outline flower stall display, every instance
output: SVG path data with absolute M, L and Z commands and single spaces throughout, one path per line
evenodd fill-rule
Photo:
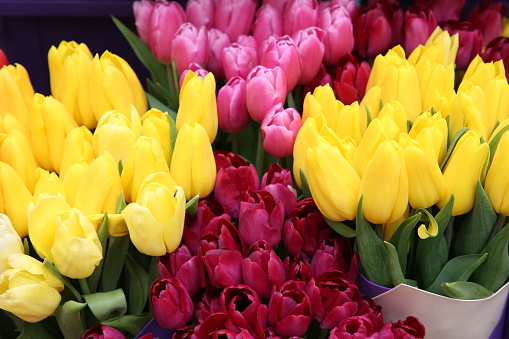
M 132 2 L 137 32 L 132 32 L 117 19 L 112 19 L 151 76 L 141 80 L 122 57 L 108 51 L 90 51 L 87 45 L 73 41 L 56 42 L 48 51 L 51 96 L 34 92 L 27 69 L 0 54 L 0 320 L 0 336 L 8 338 L 271 338 L 503 338 L 509 287 L 509 232 L 506 188 L 508 180 L 509 120 L 505 6 L 486 0 L 465 14 L 465 1 L 420 0 L 405 8 L 390 0 L 369 1 L 364 7 L 351 0 L 318 1 L 314 0 L 190 0 L 185 3 L 144 0 Z

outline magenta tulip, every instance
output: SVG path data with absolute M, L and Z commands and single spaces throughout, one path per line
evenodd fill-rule
M 284 260 L 285 271 L 287 276 L 287 280 L 295 281 L 299 285 L 301 289 L 306 289 L 309 282 L 314 277 L 314 273 L 308 261 L 300 254 L 292 257 L 288 255 Z
M 263 120 L 261 126 L 261 131 L 263 139 L 263 147 L 268 153 L 276 157 L 282 158 L 293 154 L 293 148 L 298 132 L 302 126 L 301 114 L 293 108 L 284 109 L 282 104 L 277 104 L 270 109 Z
M 149 37 L 151 17 L 153 8 L 155 3 L 150 0 L 143 0 L 139 1 L 133 1 L 133 11 L 135 19 L 135 23 L 137 30 L 138 35 L 143 42 L 148 45 L 149 43 Z
M 201 280 L 199 259 L 197 255 L 192 255 L 189 249 L 185 244 L 181 244 L 174 252 L 168 253 L 162 257 L 158 257 L 157 264 L 158 271 L 161 278 L 171 278 L 169 277 L 177 278 L 181 281 L 191 297 L 197 295 L 201 289 Z
M 230 45 L 230 40 L 227 34 L 217 29 L 213 28 L 208 30 L 209 53 L 208 64 L 207 68 L 214 74 L 216 80 L 221 79 L 225 77 L 223 65 L 222 60 L 222 52 L 224 48 Z
M 400 320 L 396 322 L 390 322 L 384 325 L 380 330 L 376 338 L 381 339 L 420 339 L 425 337 L 425 328 L 423 324 L 416 318 L 412 316 L 408 316 L 404 321 Z
M 324 36 L 325 34 L 323 30 L 317 27 L 311 27 L 297 31 L 293 34 L 292 38 L 298 50 L 302 66 L 301 73 L 298 83 L 302 84 L 306 84 L 313 80 L 318 73 L 323 60 L 325 49 L 323 42 Z
M 256 51 L 258 51 L 258 43 L 256 39 L 251 35 L 241 35 L 237 38 L 236 43 L 242 46 L 245 46 L 250 47 Z
M 383 10 L 381 5 L 378 3 L 372 6 L 359 8 L 357 15 L 354 22 L 355 51 L 364 59 L 370 57 L 374 57 L 379 54 L 385 53 L 391 46 L 392 36 L 392 32 L 390 23 Z
M 438 23 L 450 20 L 456 21 L 460 19 L 461 12 L 466 1 L 467 0 L 416 0 L 414 5 L 419 5 L 428 8 L 432 10 L 436 18 Z
M 320 14 L 318 21 L 318 27 L 324 30 L 325 34 L 324 39 L 324 62 L 332 65 L 337 63 L 341 57 L 352 52 L 354 47 L 354 32 L 351 18 L 347 11 L 342 6 L 326 7 Z
M 437 26 L 437 21 L 432 11 L 427 8 L 419 6 L 411 6 L 405 13 L 405 17 L 403 46 L 408 56 L 418 45 L 424 45 Z
M 343 237 L 335 237 L 337 238 L 323 240 L 318 248 L 315 252 L 310 263 L 316 277 L 325 272 L 336 270 L 345 273 L 345 279 L 352 283 L 356 281 L 358 270 L 358 255 L 353 250 L 352 245 L 348 239 Z
M 180 75 L 190 64 L 194 63 L 207 65 L 208 59 L 208 46 L 209 46 L 207 29 L 203 26 L 198 28 L 189 22 L 186 22 L 179 27 L 175 34 L 171 43 L 171 54 L 175 61 L 177 71 Z
M 287 217 L 290 212 L 295 206 L 297 202 L 297 192 L 293 186 L 292 175 L 288 169 L 283 169 L 278 163 L 274 163 L 269 166 L 269 171 L 263 174 L 262 178 L 261 189 L 272 194 L 276 202 L 283 202 L 285 211 L 285 217 Z
M 188 72 L 191 71 L 201 78 L 203 80 L 205 77 L 209 72 L 201 67 L 202 66 L 196 63 L 191 63 L 188 67 L 188 68 L 184 70 L 184 72 L 180 75 L 179 80 L 179 87 L 181 88 L 185 78 Z
M 290 0 L 285 8 L 283 18 L 283 34 L 288 35 L 292 35 L 299 30 L 317 25 L 318 11 L 318 2 L 315 0 Z
M 211 315 L 221 311 L 220 300 L 219 302 L 220 291 L 212 287 L 208 287 L 202 295 L 200 300 L 195 304 L 194 315 L 194 319 L 199 323 L 201 323 Z
M 256 0 L 218 0 L 216 4 L 215 21 L 215 28 L 219 29 L 227 34 L 232 42 L 237 41 L 238 36 L 249 33 L 254 20 L 256 9 Z
M 477 5 L 468 16 L 468 21 L 472 22 L 475 27 L 479 28 L 483 35 L 483 45 L 486 46 L 494 39 L 501 35 L 503 27 L 503 19 L 508 8 L 501 2 L 493 2 L 490 0 L 484 0 Z
M 233 43 L 228 46 L 224 48 L 222 52 L 221 57 L 226 79 L 228 80 L 236 76 L 246 79 L 249 73 L 254 67 L 258 65 L 258 59 L 256 50 L 252 48 L 247 46 L 243 46 L 236 43 Z
M 154 317 L 161 326 L 167 329 L 177 329 L 186 325 L 186 324 L 192 317 L 194 308 L 192 300 L 182 282 L 177 278 L 173 278 L 160 278 L 155 280 L 152 284 L 150 290 L 150 301 Z
M 214 27 L 215 9 L 215 4 L 214 0 L 188 0 L 186 4 L 186 12 L 187 20 L 195 26 L 198 27 L 204 26 L 205 28 L 210 29 Z
M 270 4 L 266 4 L 259 8 L 256 14 L 256 18 L 253 25 L 253 32 L 252 34 L 259 44 L 269 36 L 273 34 L 277 36 L 283 36 L 283 19 L 282 12 Z
M 190 325 L 188 326 L 182 327 L 178 329 L 177 329 L 173 335 L 172 339 L 198 339 L 198 338 L 195 334 L 195 327 Z
M 341 58 L 337 66 L 334 82 L 334 91 L 336 98 L 344 104 L 349 105 L 356 101 L 361 102 L 364 96 L 368 80 L 371 72 L 371 68 L 368 62 L 364 61 L 359 61 L 355 56 L 348 54 Z
M 471 23 L 467 21 L 458 22 L 456 21 L 449 21 L 442 23 L 443 29 L 448 31 L 450 35 L 458 33 L 459 35 L 459 45 L 456 60 L 456 69 L 466 69 L 475 56 L 481 53 L 483 45 L 483 39 L 481 31 Z
M 498 37 L 491 42 L 486 48 L 484 52 L 480 55 L 485 62 L 492 62 L 500 60 L 504 60 L 503 61 L 505 68 L 506 78 L 509 78 L 509 38 L 503 37 Z
M 80 337 L 83 339 L 125 339 L 125 337 L 122 333 L 115 329 L 109 326 L 103 325 L 96 325 L 84 331 L 86 332 Z
M 246 127 L 250 120 L 249 114 L 247 110 L 246 101 L 246 84 L 244 79 L 238 76 L 236 76 L 229 79 L 227 83 L 219 90 L 217 97 L 217 102 L 218 124 L 222 130 L 228 133 L 237 133 Z
M 368 317 L 360 316 L 352 316 L 345 319 L 339 323 L 337 327 L 334 327 L 331 331 L 329 335 L 329 339 L 357 339 L 370 338 L 375 332 L 373 325 Z

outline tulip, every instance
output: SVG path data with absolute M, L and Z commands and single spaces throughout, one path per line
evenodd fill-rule
M 11 113 L 23 126 L 30 126 L 31 118 L 30 109 L 35 93 L 28 74 L 25 68 L 19 64 L 9 65 L 0 69 L 0 112 L 4 113 L 7 112 Z
M 35 172 L 38 165 L 28 140 L 24 134 L 20 131 L 15 129 L 10 134 L 0 134 L 0 161 L 7 163 L 16 171 L 27 187 L 32 193 L 35 185 Z
M 7 56 L 6 56 L 4 51 L 0 49 L 0 68 L 1 68 L 6 65 L 9 65 L 9 62 Z
M 156 2 L 149 0 L 142 0 L 140 1 L 133 1 L 133 12 L 135 19 L 135 23 L 137 30 L 138 35 L 143 42 L 147 45 L 149 44 L 149 36 L 151 20 L 152 11 Z
M 169 141 L 171 132 L 170 123 L 170 118 L 166 112 L 164 113 L 157 109 L 153 108 L 148 111 L 141 117 L 142 127 L 142 135 L 144 136 L 151 137 L 158 141 L 162 147 L 168 167 L 170 165 L 171 155 L 171 149 Z
M 479 86 L 476 86 L 469 82 L 465 82 L 459 90 L 452 103 L 450 117 L 450 122 L 449 126 L 451 135 L 454 136 L 461 128 L 466 127 L 474 131 L 477 135 L 482 136 L 487 140 L 489 137 L 488 131 L 493 130 L 496 116 L 496 112 L 488 112 L 487 107 L 488 105 L 486 95 Z
M 218 91 L 217 102 L 218 124 L 223 131 L 229 133 L 237 133 L 246 127 L 250 119 L 246 104 L 246 83 L 243 78 L 236 76 L 229 79 L 227 83 Z
M 417 0 L 415 5 L 420 5 L 424 7 L 432 10 L 438 22 L 449 20 L 459 20 L 461 12 L 466 0 L 453 1 L 427 0 Z
M 137 112 L 147 112 L 147 99 L 143 88 L 139 80 L 131 66 L 123 59 L 119 56 L 106 51 L 101 56 L 97 55 L 93 58 L 90 79 L 91 83 L 90 88 L 90 98 L 94 115 L 98 122 L 100 123 L 102 115 L 106 112 L 113 110 L 117 110 L 125 115 L 129 117 L 132 111 L 132 106 L 134 106 Z
M 254 290 L 246 285 L 228 286 L 221 292 L 220 301 L 222 312 L 227 314 L 234 328 L 244 328 L 257 335 L 255 337 L 263 337 L 263 333 L 268 324 L 268 306 L 262 303 L 260 298 Z
M 194 334 L 199 338 L 225 338 L 242 339 L 240 338 L 251 339 L 262 337 L 258 335 L 255 335 L 250 331 L 244 328 L 241 328 L 234 330 L 227 329 L 231 327 L 228 315 L 223 312 L 219 312 L 211 315 L 207 318 L 200 324 L 195 327 Z
M 261 189 L 272 194 L 276 202 L 283 202 L 285 210 L 285 216 L 287 216 L 297 203 L 297 192 L 293 186 L 291 172 L 287 169 L 283 169 L 278 163 L 274 163 L 269 166 L 269 171 L 262 176 Z
M 233 77 L 237 76 L 243 78 L 241 79 L 246 79 L 249 73 L 254 67 L 258 65 L 257 51 L 251 47 L 239 45 L 238 43 L 233 43 L 223 49 L 221 56 L 222 63 L 224 70 L 226 79 L 229 80 Z
M 441 164 L 445 156 L 447 148 L 448 128 L 446 120 L 442 117 L 443 115 L 439 112 L 433 115 L 428 111 L 421 114 L 414 122 L 409 132 L 410 137 L 418 141 L 422 144 L 426 144 L 430 141 L 433 141 L 435 148 L 435 155 L 439 164 Z
M 325 239 L 322 241 L 310 260 L 310 264 L 315 276 L 318 276 L 324 272 L 337 270 L 343 272 L 345 275 L 345 279 L 351 283 L 355 282 L 357 278 L 358 266 L 358 255 L 354 253 L 353 248 L 349 240 L 343 237 L 337 237 L 332 239 Z
M 378 333 L 379 338 L 416 338 L 416 339 L 425 337 L 425 328 L 423 324 L 416 318 L 412 316 L 408 316 L 404 321 L 400 320 L 396 322 L 388 322 L 382 327 Z
M 324 44 L 325 49 L 324 58 L 324 62 L 328 64 L 335 64 L 339 61 L 341 57 L 352 52 L 354 47 L 354 35 L 352 21 L 348 13 L 345 9 L 340 6 L 334 6 L 334 7 L 324 9 L 320 14 L 318 21 L 318 26 L 325 31 Z
M 105 113 L 98 122 L 98 125 L 94 132 L 92 143 L 94 149 L 94 153 L 98 156 L 102 154 L 106 151 L 112 154 L 117 164 L 120 160 L 125 163 L 129 150 L 141 134 L 141 120 L 138 113 L 133 109 L 129 118 L 119 111 L 110 111 Z
M 208 67 L 207 67 L 214 75 L 218 79 L 224 79 L 225 75 L 224 70 L 222 59 L 222 53 L 223 49 L 230 45 L 230 40 L 227 34 L 215 28 L 208 29 L 209 52 Z
M 61 165 L 60 166 L 60 176 L 63 180 L 72 166 L 78 163 L 84 162 L 90 164 L 95 157 L 94 151 L 92 145 L 93 134 L 91 133 L 89 129 L 84 126 L 79 126 L 69 131 L 66 137 L 63 148 Z
M 167 253 L 163 256 L 158 258 L 157 265 L 158 271 L 161 278 L 170 278 L 172 277 L 177 278 L 181 281 L 191 297 L 197 295 L 201 289 L 200 263 L 197 255 L 193 256 L 186 245 L 182 244 L 172 253 Z
M 20 237 L 14 228 L 8 216 L 4 214 L 0 214 L 0 274 L 11 267 L 7 263 L 7 258 L 10 254 L 17 253 L 24 253 L 24 247 Z
M 153 256 L 163 256 L 166 252 L 170 253 L 176 249 L 181 241 L 183 230 L 185 214 L 185 195 L 183 190 L 180 186 L 174 185 L 170 187 L 158 181 L 142 183 L 139 193 L 138 191 L 136 202 L 130 203 L 121 213 L 126 222 L 132 242 L 140 252 Z
M 182 86 L 187 75 L 190 71 L 194 73 L 195 75 L 203 80 L 204 80 L 206 75 L 210 72 L 202 68 L 199 64 L 195 63 L 193 63 L 189 65 L 189 66 L 181 75 L 179 78 L 179 87 L 183 87 Z
M 31 127 L 22 125 L 20 121 L 12 114 L 7 112 L 8 113 L 3 113 L 0 117 L 0 132 L 6 134 L 11 134 L 15 130 L 19 131 L 24 135 L 27 140 L 31 142 L 31 135 L 29 129 Z
M 270 4 L 263 4 L 257 11 L 255 20 L 253 24 L 253 30 L 252 34 L 259 44 L 269 36 L 273 34 L 277 36 L 283 36 L 283 19 L 282 12 L 277 9 L 277 8 Z
M 280 13 L 283 13 L 290 0 L 262 0 L 262 5 L 263 5 L 267 4 L 272 6 L 277 9 Z
M 347 54 L 339 60 L 334 81 L 334 92 L 337 99 L 346 105 L 350 105 L 355 101 L 361 101 L 365 94 L 366 87 L 371 70 L 371 68 L 366 61 L 360 61 L 354 56 L 350 54 Z
M 313 319 L 313 310 L 309 296 L 303 290 L 296 288 L 296 284 L 290 282 L 283 285 L 272 293 L 269 303 L 269 324 L 275 328 L 277 334 L 284 337 L 299 336 L 304 335 L 307 331 Z
M 507 8 L 500 2 L 485 1 L 478 4 L 470 13 L 468 17 L 468 20 L 481 30 L 483 37 L 483 46 L 487 46 L 492 41 L 496 38 L 502 35 L 503 21 Z
M 31 112 L 32 113 L 30 126 L 32 139 L 37 141 L 33 146 L 33 150 L 37 160 L 40 165 L 47 170 L 59 172 L 62 159 L 62 154 L 66 135 L 74 128 L 78 126 L 66 108 L 58 101 L 50 96 L 46 97 L 41 94 L 36 94 L 34 97 Z
M 260 65 L 251 70 L 246 80 L 246 104 L 251 118 L 257 122 L 261 123 L 269 109 L 276 104 L 283 104 L 286 99 L 287 90 L 286 85 L 286 77 L 282 68 L 278 66 L 274 68 L 267 68 Z
M 185 11 L 187 20 L 195 26 L 198 27 L 204 26 L 205 28 L 209 29 L 213 28 L 214 24 L 215 10 L 215 2 L 212 0 L 191 0 L 187 1 Z
M 323 114 L 327 122 L 327 126 L 337 126 L 338 112 L 343 106 L 342 103 L 336 100 L 332 87 L 328 84 L 323 86 L 319 86 L 315 88 L 312 94 L 308 93 L 304 99 L 303 108 L 302 119 L 304 123 L 309 117 L 315 118 L 318 116 Z
M 249 164 L 239 156 L 233 153 L 221 151 L 216 151 L 214 155 L 216 163 L 217 175 L 214 192 L 214 196 L 219 202 L 225 206 L 228 212 L 233 218 L 238 219 L 241 200 L 247 190 L 250 189 L 255 191 L 259 189 L 260 182 L 257 171 L 253 164 Z
M 404 153 L 402 147 L 392 140 L 386 140 L 379 144 L 371 159 L 367 163 L 359 193 L 359 197 L 363 197 L 363 213 L 366 219 L 371 222 L 380 224 L 394 221 L 404 213 L 408 203 L 408 197 L 409 191 L 407 170 L 405 164 Z M 378 180 L 383 177 L 385 180 Z
M 164 0 L 155 2 L 149 18 L 142 21 L 148 21 L 148 44 L 154 56 L 163 64 L 170 65 L 174 56 L 172 54 L 172 41 L 178 29 L 186 20 L 186 15 L 184 10 L 178 2 Z M 136 22 L 138 19 L 135 12 Z M 140 35 L 140 30 L 138 29 Z
M 445 193 L 437 203 L 437 207 L 441 208 L 447 203 L 454 193 L 454 204 L 452 212 L 453 216 L 465 214 L 472 209 L 475 200 L 475 196 L 477 181 L 484 178 L 486 174 L 487 164 L 489 157 L 489 147 L 487 143 L 481 143 L 478 136 L 472 131 L 467 131 L 458 141 L 450 157 L 443 170 L 443 174 L 445 183 Z
M 304 291 L 311 278 L 314 278 L 314 273 L 307 259 L 305 259 L 303 255 L 299 254 L 299 255 L 291 257 L 289 256 L 284 259 L 285 270 L 287 277 L 287 281 L 295 281 Z
M 218 0 L 216 4 L 215 21 L 215 28 L 219 29 L 227 34 L 232 42 L 236 41 L 239 36 L 249 33 L 255 16 L 256 8 L 256 2 L 253 0 L 242 0 L 238 1 L 230 0 Z
M 243 34 L 245 35 L 240 35 L 235 42 L 241 46 L 243 46 L 250 47 L 256 51 L 258 51 L 259 44 L 258 43 L 256 39 L 251 35 L 247 35 Z
M 351 105 L 346 105 L 342 107 L 339 111 L 337 122 L 336 126 L 330 126 L 335 132 L 338 138 L 344 140 L 348 140 L 350 145 L 355 149 L 355 145 L 360 143 L 362 138 L 362 126 L 363 128 L 360 108 L 358 102 L 354 101 Z
M 81 43 L 62 41 L 57 48 L 53 45 L 48 52 L 48 61 L 52 96 L 64 105 L 79 125 L 84 125 L 90 129 L 94 129 L 97 124 L 97 119 L 94 115 L 90 98 L 90 76 L 93 58 L 91 52 L 85 44 Z
M 481 55 L 482 59 L 486 62 L 496 61 L 503 60 L 504 65 L 509 65 L 509 48 L 506 46 L 509 46 L 509 38 L 501 36 L 492 40 L 486 47 L 485 51 Z M 506 78 L 509 78 L 509 67 L 505 67 Z
M 35 201 L 37 200 L 40 194 L 46 194 L 55 196 L 59 195 L 63 198 L 67 198 L 67 193 L 65 188 L 59 176 L 54 172 L 50 172 L 45 170 L 39 167 L 36 171 L 36 184 L 34 188 L 34 192 L 33 196 Z
M 205 129 L 199 123 L 193 122 L 185 124 L 181 127 L 176 139 L 170 170 L 172 176 L 178 184 L 183 187 L 185 194 L 186 200 L 189 200 L 198 194 L 203 198 L 207 197 L 213 190 L 216 179 L 216 173 L 212 148 Z
M 283 226 L 284 216 L 284 206 L 282 202 L 276 203 L 273 197 L 269 192 L 263 191 L 254 192 L 249 189 L 245 193 L 240 205 L 238 228 L 240 236 L 245 244 L 249 246 L 260 240 L 266 240 L 273 249 L 278 245 L 281 239 L 281 231 Z
M 403 44 L 405 51 L 409 54 L 419 45 L 424 45 L 437 26 L 437 21 L 433 12 L 429 8 L 418 6 L 411 6 L 405 13 L 404 39 Z
M 507 146 L 509 143 L 509 133 L 505 132 L 501 138 L 486 176 L 486 180 L 484 184 L 485 191 L 489 198 L 494 211 L 500 214 L 507 215 L 509 214 L 509 204 L 504 197 L 506 196 L 505 192 L 507 191 L 509 181 L 509 177 L 505 174 L 509 164 L 507 160 L 507 153 L 509 149 Z
M 176 122 L 176 126 L 179 132 L 184 124 L 188 123 L 195 122 L 204 127 L 211 144 L 216 138 L 218 122 L 216 100 L 215 92 L 216 85 L 213 73 L 207 74 L 203 80 L 193 72 L 189 72 L 184 80 L 180 93 L 179 106 Z
M 335 327 L 330 331 L 329 337 L 330 339 L 357 338 L 367 338 L 372 337 L 375 332 L 374 327 L 369 318 L 364 316 L 352 316 L 347 318 L 342 321 Z
M 478 54 L 470 63 L 462 79 L 462 83 L 467 81 L 481 87 L 485 91 L 490 83 L 494 80 L 504 75 L 504 66 L 503 61 L 489 62 L 485 62 Z
M 86 332 L 80 337 L 83 339 L 125 339 L 124 335 L 116 329 L 109 326 L 103 325 L 96 325 L 84 331 Z
M 325 329 L 331 329 L 346 318 L 356 315 L 359 310 L 365 302 L 357 286 L 345 280 L 342 272 L 336 271 L 331 271 L 322 274 L 310 280 L 307 289 L 307 294 L 309 295 L 314 311 L 314 318 L 318 323 L 320 328 Z
M 182 282 L 177 278 L 155 279 L 150 288 L 150 303 L 153 311 L 154 317 L 161 326 L 168 329 L 177 329 L 184 326 L 191 318 L 193 314 L 193 304 L 189 295 Z
M 317 87 L 324 86 L 328 85 L 332 87 L 333 83 L 332 77 L 331 76 L 328 72 L 326 66 L 322 63 L 318 72 L 318 73 L 312 81 L 304 86 L 304 92 L 303 90 L 304 95 L 307 95 L 307 93 L 313 93 L 313 92 Z
M 318 4 L 316 0 L 290 0 L 286 6 L 284 10 L 283 17 L 283 34 L 288 35 L 292 35 L 296 32 L 302 29 L 315 26 L 317 25 L 318 13 Z
M 212 287 L 208 287 L 201 295 L 201 297 L 199 301 L 195 303 L 194 317 L 198 323 L 202 323 L 210 316 L 217 313 L 221 313 L 221 308 L 219 299 L 220 291 Z
M 249 286 L 263 298 L 269 298 L 273 287 L 278 288 L 283 284 L 286 278 L 283 262 L 272 248 L 267 241 L 261 240 L 254 243 L 247 252 L 247 256 L 243 259 L 242 266 L 242 275 L 245 284 Z
M 46 265 L 32 257 L 19 253 L 14 253 L 6 258 L 6 263 L 9 268 L 0 275 L 0 308 L 11 313 L 27 322 L 35 323 L 43 320 L 53 314 L 61 300 L 61 296 L 59 292 L 64 289 L 64 285 L 53 273 Z
M 292 35 L 292 39 L 297 47 L 300 59 L 301 69 L 300 77 L 297 83 L 306 84 L 312 81 L 318 73 L 323 59 L 325 48 L 323 42 L 325 32 L 321 29 L 317 27 L 309 27 L 296 32 Z
M 363 7 L 359 8 L 355 22 L 354 30 L 355 46 L 356 52 L 363 58 L 372 57 L 385 52 L 389 49 L 391 45 L 392 33 L 389 21 L 380 4 L 376 4 L 369 7 Z
M 171 55 L 173 60 L 174 58 L 177 71 L 180 75 L 190 64 L 194 63 L 207 65 L 208 59 L 208 48 L 209 44 L 207 31 L 205 27 L 197 27 L 189 22 L 183 22 L 175 33 L 171 42 Z
M 283 158 L 292 155 L 295 141 L 298 132 L 302 126 L 302 123 L 300 115 L 295 109 L 291 108 L 284 109 L 282 105 L 280 104 L 272 107 L 267 113 L 261 124 L 261 131 L 263 139 L 263 147 L 268 153 L 276 157 Z
M 300 79 L 302 66 L 299 51 L 296 45 L 288 35 L 278 37 L 271 41 L 259 56 L 260 64 L 268 68 L 274 68 L 278 66 L 282 69 L 285 75 L 287 92 L 291 92 Z
M 441 51 L 443 59 L 440 63 L 447 65 L 454 64 L 455 62 L 459 46 L 459 34 L 454 34 L 451 36 L 447 30 L 442 30 L 441 26 L 437 26 L 426 42 L 425 49 L 435 45 L 441 46 Z M 418 47 L 412 54 L 420 48 Z
M 12 167 L 4 162 L 0 162 L 0 213 L 6 214 L 10 219 L 14 228 L 20 237 L 23 238 L 28 235 L 28 227 L 27 208 L 32 198 L 32 195 L 20 177 Z
M 483 40 L 481 31 L 471 23 L 467 21 L 458 22 L 454 21 L 448 21 L 442 24 L 442 28 L 452 34 L 458 33 L 459 37 L 459 44 L 456 62 L 457 69 L 466 69 L 475 56 L 482 52 Z

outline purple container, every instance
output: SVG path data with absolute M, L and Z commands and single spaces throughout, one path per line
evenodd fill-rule
M 143 336 L 150 333 L 152 334 L 154 338 L 165 339 L 170 339 L 172 338 L 175 331 L 173 330 L 169 330 L 161 327 L 157 321 L 153 317 L 134 339 L 138 339 Z

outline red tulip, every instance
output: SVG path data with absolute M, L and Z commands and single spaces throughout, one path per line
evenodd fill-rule
M 104 325 L 95 325 L 87 330 L 82 336 L 81 338 L 84 339 L 125 339 L 125 337 L 122 333 L 115 329 L 111 327 Z
M 225 312 L 218 312 L 211 315 L 207 318 L 201 323 L 195 327 L 194 332 L 195 336 L 200 339 L 211 338 L 219 338 L 234 339 L 237 333 L 228 329 L 227 330 L 228 316 Z
M 380 330 L 384 324 L 384 318 L 382 312 L 382 306 L 376 304 L 372 299 L 365 295 L 363 297 L 364 303 L 361 303 L 357 316 L 363 316 L 369 318 L 375 332 Z
M 216 80 L 221 79 L 225 77 L 223 65 L 222 60 L 222 53 L 223 49 L 230 45 L 230 40 L 227 34 L 217 29 L 213 28 L 208 30 L 209 56 L 207 68 L 214 74 Z
M 308 261 L 300 254 L 292 257 L 290 256 L 286 257 L 284 261 L 285 271 L 287 276 L 287 280 L 295 281 L 299 285 L 301 289 L 305 289 L 309 281 L 314 277 L 314 273 Z
M 379 0 L 377 1 L 381 6 L 381 8 L 389 21 L 391 28 L 391 42 L 390 46 L 396 46 L 402 44 L 403 38 L 404 13 L 398 1 L 386 0 Z
M 484 0 L 476 6 L 469 15 L 468 19 L 475 27 L 479 28 L 483 35 L 483 45 L 486 46 L 494 39 L 501 35 L 503 27 L 503 19 L 506 13 L 507 9 L 502 2 L 493 2 L 490 0 Z
M 152 284 L 150 290 L 150 301 L 154 317 L 161 326 L 168 329 L 177 329 L 186 325 L 186 323 L 192 318 L 194 307 L 191 298 L 181 281 L 177 278 L 172 278 L 156 279 Z
M 354 34 L 352 20 L 349 14 L 343 6 L 326 7 L 320 14 L 318 21 L 318 27 L 324 30 L 325 34 L 324 41 L 324 62 L 332 65 L 337 63 L 341 57 L 352 52 L 354 47 Z
M 221 311 L 220 300 L 219 302 L 220 291 L 212 287 L 208 287 L 205 291 L 201 296 L 201 298 L 195 305 L 194 315 L 194 319 L 199 323 L 201 323 L 211 315 Z
M 506 78 L 509 78 L 509 38 L 503 37 L 498 37 L 491 42 L 486 48 L 484 52 L 480 55 L 485 62 L 492 62 L 500 60 L 503 60 L 504 66 L 505 66 Z
M 300 84 L 306 84 L 313 80 L 318 73 L 324 57 L 325 49 L 323 41 L 325 34 L 323 30 L 317 27 L 308 27 L 310 28 L 303 29 L 296 32 L 291 36 L 297 47 L 302 66 L 299 81 Z
M 377 339 L 417 339 L 424 338 L 425 334 L 425 328 L 423 324 L 416 318 L 412 316 L 408 316 L 404 321 L 390 322 L 384 325 L 378 333 Z
M 405 13 L 405 17 L 403 46 L 408 56 L 418 45 L 424 45 L 437 26 L 437 21 L 432 11 L 428 8 L 417 6 L 411 6 Z
M 214 0 L 188 0 L 186 4 L 186 12 L 187 20 L 195 26 L 198 27 L 204 26 L 205 28 L 210 29 L 214 27 L 215 8 L 215 4 Z
M 378 3 L 372 6 L 359 8 L 357 15 L 354 21 L 355 50 L 360 56 L 362 58 L 374 57 L 385 52 L 391 47 L 392 35 L 392 30 L 388 19 L 383 10 L 381 5 Z
M 6 65 L 9 65 L 9 62 L 6 55 L 2 49 L 0 49 L 0 68 L 1 68 Z
M 222 52 L 221 57 L 226 79 L 228 80 L 236 76 L 246 79 L 249 73 L 254 67 L 258 65 L 258 59 L 256 50 L 250 47 L 241 45 L 237 43 L 233 43 L 228 46 L 224 48 Z
M 246 83 L 244 79 L 238 76 L 234 76 L 228 80 L 228 81 L 219 91 L 217 97 L 217 102 L 218 124 L 222 130 L 228 133 L 237 133 L 246 127 L 250 120 L 249 114 L 247 110 L 246 101 Z
M 460 19 L 461 12 L 466 1 L 467 0 L 416 0 L 414 5 L 419 5 L 428 8 L 432 10 L 436 18 L 438 23 L 449 20 L 453 20 L 456 21 Z
M 272 194 L 276 202 L 283 202 L 285 211 L 285 216 L 287 216 L 297 203 L 297 192 L 293 186 L 292 177 L 292 173 L 287 169 L 283 169 L 278 163 L 274 163 L 269 166 L 269 171 L 262 176 L 261 189 Z
M 173 335 L 172 339 L 199 339 L 195 334 L 195 327 L 193 326 L 187 326 L 177 329 Z
M 361 102 L 364 96 L 368 79 L 371 72 L 371 68 L 368 62 L 364 61 L 359 61 L 356 57 L 351 54 L 348 54 L 340 59 L 336 69 L 336 73 L 334 81 L 334 91 L 336 98 L 344 104 L 349 105 L 356 101 Z
M 208 59 L 208 50 L 209 46 L 207 29 L 203 26 L 198 28 L 189 22 L 186 22 L 179 27 L 175 34 L 171 43 L 171 52 L 172 58 L 174 58 L 177 71 L 180 74 L 193 63 L 202 64 L 207 65 Z
M 481 53 L 483 45 L 483 39 L 481 31 L 471 23 L 467 21 L 458 22 L 456 21 L 448 21 L 442 23 L 443 29 L 448 31 L 451 36 L 457 33 L 459 34 L 459 45 L 456 60 L 456 65 L 457 69 L 466 69 L 475 56 Z
M 256 14 L 256 18 L 253 25 L 253 32 L 252 34 L 259 44 L 269 36 L 273 34 L 277 36 L 283 36 L 283 18 L 282 13 L 275 7 L 269 4 L 266 4 L 259 8 Z
M 264 118 L 261 125 L 261 131 L 263 139 L 263 147 L 268 153 L 276 157 L 283 158 L 292 155 L 296 137 L 298 132 L 302 126 L 301 114 L 293 108 L 283 108 L 282 104 L 278 104 L 269 109 Z
M 232 42 L 237 40 L 238 36 L 249 33 L 255 16 L 256 8 L 256 1 L 252 0 L 218 0 L 216 4 L 215 21 L 215 28 L 219 29 L 227 34 Z
M 361 316 L 352 316 L 345 319 L 339 323 L 337 327 L 334 327 L 331 331 L 329 335 L 329 339 L 357 339 L 370 338 L 374 333 L 373 325 L 369 318 Z
M 200 265 L 198 255 L 192 255 L 189 249 L 185 244 L 181 244 L 175 251 L 158 258 L 157 263 L 158 271 L 161 278 L 168 278 L 172 277 L 177 278 L 181 281 L 191 297 L 198 294 L 200 292 L 201 288 Z
M 338 270 L 344 273 L 346 280 L 352 283 L 357 279 L 358 267 L 358 257 L 356 253 L 354 253 L 351 243 L 347 238 L 341 237 L 335 237 L 337 238 L 323 240 L 318 248 L 315 252 L 311 260 L 310 264 L 316 276 L 328 271 Z

